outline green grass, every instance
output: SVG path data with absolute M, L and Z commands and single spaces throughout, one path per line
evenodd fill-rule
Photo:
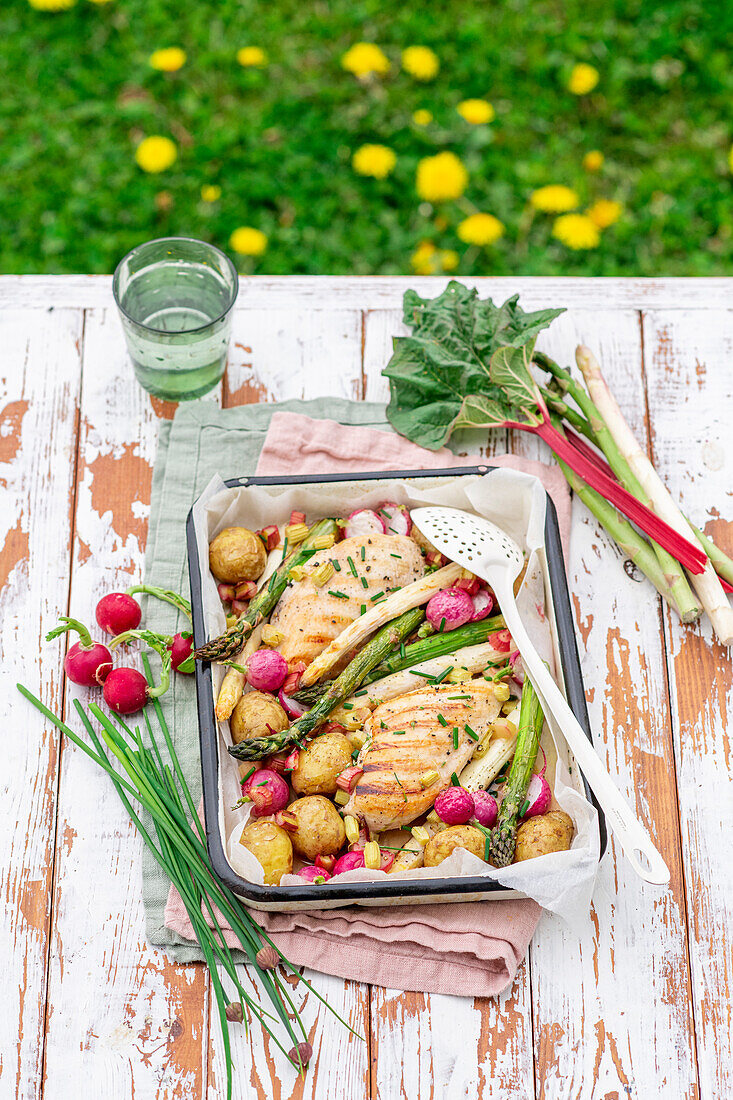
M 402 0 L 278 0 L 256 3 L 245 0 L 114 0 L 103 7 L 81 0 L 68 13 L 35 12 L 25 0 L 5 0 L 0 7 L 0 272 L 109 272 L 123 253 L 143 239 L 166 234 L 192 234 L 226 247 L 232 230 L 243 224 L 261 228 L 270 240 L 264 257 L 239 262 L 241 269 L 272 273 L 408 273 L 411 253 L 424 238 L 461 254 L 458 274 L 727 274 L 733 255 L 733 178 L 727 161 L 733 135 L 733 64 L 724 46 L 731 29 L 724 7 L 683 0 L 662 3 L 528 0 L 407 3 Z M 502 219 L 507 233 L 494 247 L 482 251 L 460 244 L 454 230 L 469 206 L 451 202 L 436 212 L 421 205 L 414 188 L 416 161 L 443 148 L 454 150 L 470 169 L 467 202 Z M 551 237 L 552 217 L 540 214 L 528 225 L 527 198 L 533 187 L 562 182 L 579 190 L 583 204 L 601 195 L 624 203 L 624 214 L 592 252 L 571 252 Z M 392 61 L 391 75 L 365 88 L 339 66 L 342 53 L 359 39 L 380 44 Z M 371 140 L 392 146 L 398 156 L 394 173 L 384 182 L 358 177 L 349 163 L 354 149 Z M 136 143 L 153 132 L 174 138 L 180 155 L 172 170 L 146 176 L 133 160 Z M 442 65 L 435 81 L 422 85 L 399 70 L 399 50 L 412 43 L 432 46 Z M 578 99 L 564 88 L 569 70 L 578 59 L 594 63 L 602 77 L 594 93 Z M 490 99 L 498 116 L 489 127 L 470 127 L 455 112 L 457 102 L 471 95 Z M 147 61 L 153 48 L 180 44 L 188 53 L 187 65 L 175 75 L 154 72 Z M 265 70 L 245 70 L 234 60 L 237 47 L 252 44 L 265 48 L 271 61 Z M 606 159 L 602 172 L 590 177 L 580 165 L 585 151 L 600 148 Z M 410 121 L 418 106 L 433 111 L 435 122 L 422 130 Z M 207 206 L 199 196 L 205 183 L 220 184 L 222 199 Z

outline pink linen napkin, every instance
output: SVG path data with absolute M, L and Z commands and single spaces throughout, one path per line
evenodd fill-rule
M 494 996 L 511 984 L 539 919 L 541 907 L 529 899 L 436 905 L 344 908 L 283 913 L 250 912 L 290 962 L 332 975 L 396 989 L 473 996 Z M 300 414 L 275 412 L 258 463 L 257 474 L 317 473 L 440 468 L 478 463 L 475 457 L 457 456 L 445 448 L 431 453 L 396 435 L 368 427 L 346 426 L 330 420 L 315 420 Z M 509 466 L 534 475 L 545 485 L 556 507 L 563 544 L 566 548 L 570 528 L 571 506 L 568 488 L 560 469 L 506 454 L 488 459 L 491 465 Z M 171 886 L 165 912 L 165 926 L 190 941 L 196 938 L 179 893 Z M 238 939 L 221 919 L 229 946 L 239 947 Z

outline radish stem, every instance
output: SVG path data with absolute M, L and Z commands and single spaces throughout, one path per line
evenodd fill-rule
M 576 359 L 595 406 L 602 417 L 617 446 L 640 482 L 659 515 L 685 539 L 696 538 L 695 533 L 679 509 L 626 422 L 602 375 L 599 364 L 590 350 L 581 344 L 576 350 Z M 706 559 L 703 573 L 691 575 L 691 581 L 721 643 L 728 646 L 733 640 L 733 612 L 710 559 Z

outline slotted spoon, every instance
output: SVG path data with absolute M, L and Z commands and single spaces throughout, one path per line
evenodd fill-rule
M 425 507 L 410 511 L 412 520 L 429 541 L 449 558 L 486 581 L 496 593 L 504 619 L 520 654 L 526 671 L 542 703 L 546 715 L 552 716 L 563 734 L 631 865 L 642 879 L 658 885 L 666 884 L 670 877 L 668 868 L 653 844 L 646 830 L 637 819 L 616 787 L 531 641 L 520 619 L 514 596 L 513 585 L 522 570 L 524 559 L 519 546 L 502 530 L 490 521 L 461 510 L 444 507 Z

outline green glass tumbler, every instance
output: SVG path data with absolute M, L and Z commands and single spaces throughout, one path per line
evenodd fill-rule
M 164 400 L 181 401 L 201 397 L 218 384 L 225 370 L 231 328 L 232 312 L 238 289 L 238 275 L 230 259 L 220 250 L 206 242 L 187 238 L 162 238 L 143 243 L 130 251 L 119 263 L 113 276 L 113 294 L 120 313 L 127 346 L 138 382 L 148 392 Z

